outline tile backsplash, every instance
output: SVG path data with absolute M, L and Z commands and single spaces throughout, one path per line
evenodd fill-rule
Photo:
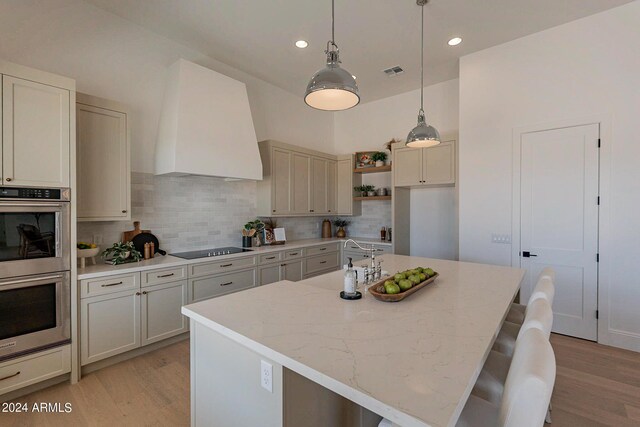
M 225 246 L 239 246 L 241 242 L 241 228 L 247 221 L 256 218 L 256 200 L 257 184 L 252 181 L 227 181 L 217 178 L 196 176 L 174 177 L 156 176 L 152 174 L 132 172 L 132 220 L 141 221 L 141 228 L 151 230 L 159 239 L 161 248 L 169 252 L 174 252 Z M 389 226 L 391 222 L 390 202 L 363 202 L 363 215 L 352 219 L 348 231 L 350 235 L 362 237 L 379 237 L 380 226 Z M 79 222 L 78 227 L 78 241 L 92 242 L 95 235 L 102 235 L 102 248 L 121 240 L 122 232 L 133 229 L 132 223 L 127 221 L 110 221 L 106 222 Z M 287 240 L 295 240 L 320 237 L 322 217 L 289 217 L 277 218 L 278 226 L 286 228 Z

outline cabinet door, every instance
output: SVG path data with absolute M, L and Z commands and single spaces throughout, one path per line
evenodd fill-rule
M 421 149 L 417 148 L 410 148 L 399 148 L 394 151 L 393 165 L 394 181 L 394 186 L 407 186 L 420 185 L 422 180 L 422 164 Z
M 139 347 L 141 342 L 140 337 L 140 291 L 128 291 L 81 299 L 81 364 L 84 365 L 104 359 Z
M 272 148 L 272 165 L 271 169 L 272 179 L 272 213 L 280 215 L 291 213 L 292 209 L 291 203 L 292 191 L 292 152 L 290 151 L 277 148 Z
M 448 141 L 433 147 L 423 149 L 423 184 L 455 184 L 455 145 L 453 141 Z
M 188 331 L 188 319 L 180 313 L 182 306 L 187 304 L 187 281 L 185 281 L 163 284 L 145 288 L 142 292 L 141 304 L 142 328 L 141 344 L 144 345 L 150 344 L 182 333 Z
M 8 185 L 47 187 L 69 187 L 70 177 L 70 110 L 70 94 L 68 90 L 17 78 L 3 75 L 2 108 L 2 162 L 4 183 Z
M 302 274 L 303 263 L 302 259 L 297 261 L 289 261 L 283 264 L 282 265 L 282 280 L 297 281 L 302 280 L 303 272 Z
M 127 114 L 93 106 L 77 103 L 76 108 L 77 132 L 77 154 L 78 220 L 121 220 L 130 219 L 130 194 L 129 190 L 130 184 L 129 151 L 127 132 Z
M 327 213 L 337 213 L 337 162 L 332 160 L 327 162 Z
M 281 280 L 280 275 L 280 264 L 279 264 L 268 265 L 270 266 L 259 267 L 259 285 L 264 285 L 277 282 Z
M 319 158 L 312 158 L 312 183 L 311 187 L 312 195 L 312 205 L 311 212 L 318 214 L 328 212 L 327 199 L 327 160 Z
M 311 157 L 307 155 L 298 153 L 292 153 L 292 203 L 293 213 L 302 214 L 308 214 L 311 210 L 310 184 L 311 180 Z
M 353 163 L 348 159 L 337 161 L 337 213 L 344 215 L 351 215 L 353 212 Z

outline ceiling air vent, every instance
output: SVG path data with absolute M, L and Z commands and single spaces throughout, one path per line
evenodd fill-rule
M 403 73 L 404 73 L 404 70 L 399 66 L 393 66 L 395 67 L 391 67 L 384 70 L 382 71 L 389 77 L 394 77 Z

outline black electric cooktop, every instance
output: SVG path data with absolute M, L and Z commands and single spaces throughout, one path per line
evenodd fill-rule
M 169 255 L 185 259 L 194 259 L 211 257 L 247 252 L 252 251 L 249 249 L 233 247 L 225 247 L 221 248 L 217 248 L 177 253 L 173 253 Z

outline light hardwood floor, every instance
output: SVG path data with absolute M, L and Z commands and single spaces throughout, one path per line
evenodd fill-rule
M 159 426 L 189 426 L 189 349 L 188 340 L 87 375 L 78 385 L 61 384 L 16 400 L 20 402 L 72 402 L 73 412 L 66 414 L 0 414 L 0 426 Z M 552 427 L 640 426 L 640 354 L 554 334 L 551 340 L 557 359 L 557 377 L 553 398 Z

